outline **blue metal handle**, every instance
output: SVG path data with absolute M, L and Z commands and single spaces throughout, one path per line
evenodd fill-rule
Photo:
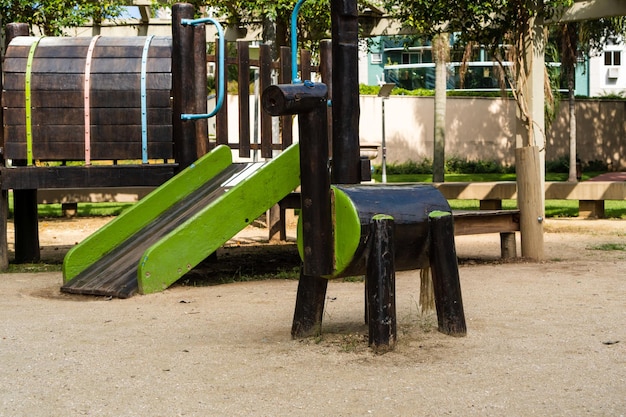
M 297 52 L 298 47 L 297 40 L 297 18 L 301 7 L 306 0 L 298 0 L 291 15 L 291 49 L 292 71 L 292 83 L 294 84 L 301 83 L 301 81 L 298 77 Z
M 201 18 L 199 19 L 182 19 L 180 23 L 184 26 L 195 26 L 200 24 L 209 23 L 213 24 L 216 28 L 218 33 L 218 78 L 219 82 L 217 86 L 217 100 L 216 105 L 212 112 L 207 114 L 181 114 L 181 120 L 193 120 L 204 119 L 212 117 L 220 110 L 224 100 L 226 79 L 225 78 L 225 38 L 223 28 L 219 22 L 212 18 Z

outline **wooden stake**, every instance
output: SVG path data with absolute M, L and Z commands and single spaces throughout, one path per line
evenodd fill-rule
M 394 222 L 393 217 L 386 215 L 377 215 L 372 218 L 370 230 L 371 240 L 369 254 L 367 261 L 366 286 L 367 290 L 367 304 L 369 332 L 369 344 L 374 350 L 381 352 L 392 350 L 395 345 L 397 337 L 395 289 L 394 242 Z
M 429 224 L 431 244 L 430 249 L 430 260 L 438 322 L 438 331 L 453 336 L 466 336 L 466 325 L 462 301 L 459 274 L 454 239 L 454 228 L 452 214 L 448 212 L 435 211 L 429 214 Z
M 540 175 L 541 171 L 541 166 L 539 154 L 539 150 L 537 146 L 525 146 L 516 149 L 517 184 L 518 194 L 518 206 L 520 210 L 520 224 L 522 257 L 540 262 L 544 257 L 543 224 L 544 215 L 543 202 L 544 191 Z

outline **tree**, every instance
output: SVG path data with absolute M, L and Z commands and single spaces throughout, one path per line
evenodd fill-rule
M 577 181 L 576 158 L 577 150 L 575 96 L 575 73 L 577 64 L 579 60 L 602 52 L 603 42 L 620 36 L 626 39 L 626 17 L 616 17 L 580 22 L 569 22 L 557 25 L 555 32 L 560 46 L 560 58 L 562 72 L 566 80 L 568 91 L 569 116 L 570 120 L 569 133 L 570 142 L 569 169 L 568 181 L 573 182 Z
M 122 6 L 127 3 L 123 1 L 66 0 L 49 0 L 41 2 L 36 2 L 24 0 L 0 0 L 0 14 L 3 20 L 3 24 L 18 22 L 29 24 L 31 31 L 37 26 L 45 36 L 62 36 L 64 28 L 80 26 L 90 20 L 99 23 L 104 19 L 118 17 L 122 11 Z
M 262 25 L 263 31 L 263 41 L 272 45 L 276 54 L 279 47 L 289 45 L 290 23 L 291 15 L 297 0 L 243 0 L 235 2 L 231 0 L 216 0 L 210 4 L 212 13 L 225 19 L 227 25 L 233 27 L 240 27 L 248 25 Z M 302 7 L 297 21 L 300 46 L 315 50 L 319 40 L 330 37 L 330 0 L 307 0 Z M 197 10 L 206 3 L 202 1 L 194 0 L 189 3 L 194 4 Z M 167 1 L 171 5 L 176 1 Z

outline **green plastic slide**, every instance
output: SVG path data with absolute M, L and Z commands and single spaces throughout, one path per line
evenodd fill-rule
M 250 164 L 244 169 L 234 169 L 235 165 L 245 165 L 232 163 L 231 150 L 225 146 L 219 146 L 161 186 L 68 252 L 64 260 L 63 273 L 65 287 L 93 270 L 106 278 L 109 266 L 116 261 L 108 258 L 126 258 L 131 251 L 124 246 L 137 246 L 140 250 L 131 264 L 134 283 L 142 294 L 160 291 L 166 288 L 220 247 L 268 209 L 290 193 L 299 185 L 300 180 L 298 144 L 294 144 L 275 158 L 262 164 Z M 193 198 L 208 187 L 212 191 L 202 199 Z M 112 285 L 104 282 L 105 278 L 93 278 L 103 281 L 102 286 Z M 109 268 L 112 273 L 125 268 Z M 172 214 L 185 211 L 185 216 Z M 161 236 L 155 229 L 165 230 Z

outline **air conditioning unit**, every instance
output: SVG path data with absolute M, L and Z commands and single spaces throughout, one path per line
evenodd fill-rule
M 608 68 L 608 72 L 607 74 L 609 79 L 617 79 L 619 76 L 619 67 L 610 67 Z

